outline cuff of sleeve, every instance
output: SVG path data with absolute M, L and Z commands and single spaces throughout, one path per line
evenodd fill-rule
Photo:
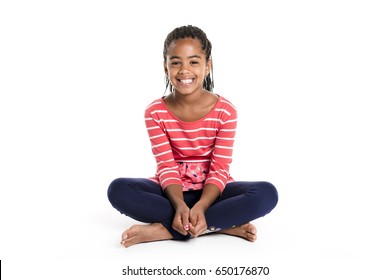
M 216 186 L 217 186 L 220 191 L 221 195 L 226 185 L 225 183 L 219 180 L 212 178 L 205 180 L 205 185 L 208 184 L 212 184 Z
M 182 185 L 182 183 L 180 179 L 174 178 L 170 178 L 163 180 L 160 184 L 162 189 L 163 189 L 164 191 L 167 186 L 175 184 L 176 185 Z

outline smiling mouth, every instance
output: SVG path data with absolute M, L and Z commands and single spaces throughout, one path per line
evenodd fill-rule
M 183 84 L 190 84 L 195 80 L 193 79 L 178 79 L 179 82 Z

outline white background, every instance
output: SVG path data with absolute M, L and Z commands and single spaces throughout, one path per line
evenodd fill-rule
M 376 279 L 389 279 L 389 218 L 390 207 L 388 201 L 390 148 L 389 144 L 390 10 L 385 1 L 81 1 L 0 1 L 0 120 L 1 124 L 0 169 L 0 255 L 4 279 L 127 279 L 120 271 L 127 266 L 205 268 L 214 270 L 219 266 L 269 266 L 270 274 L 266 279 L 343 279 L 361 276 Z M 254 244 L 229 236 L 207 236 L 187 242 L 169 241 L 137 245 L 126 250 L 119 246 L 120 234 L 134 222 L 111 207 L 106 196 L 108 184 L 117 177 L 145 177 L 153 175 L 155 167 L 143 120 L 143 109 L 165 91 L 162 58 L 163 40 L 174 27 L 194 24 L 206 32 L 213 45 L 215 91 L 233 102 L 239 110 L 239 124 L 231 173 L 238 180 L 266 180 L 275 184 L 280 194 L 279 204 L 271 214 L 254 222 L 259 232 L 259 240 Z M 209 275 L 191 279 L 217 279 Z M 238 276 L 234 279 L 255 279 L 248 276 Z M 132 279 L 153 279 L 146 277 L 132 277 Z

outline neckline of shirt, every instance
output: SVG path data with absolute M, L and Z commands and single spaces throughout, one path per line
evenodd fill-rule
M 173 118 L 179 122 L 179 123 L 186 124 L 195 124 L 201 122 L 205 119 L 210 117 L 210 116 L 218 107 L 223 97 L 217 94 L 216 94 L 218 97 L 218 99 L 216 103 L 212 109 L 211 108 L 210 112 L 200 119 L 195 121 L 187 122 L 189 121 L 184 121 L 179 118 L 172 112 L 170 110 L 164 101 L 164 97 L 162 97 L 160 98 L 161 102 L 166 110 L 171 116 Z

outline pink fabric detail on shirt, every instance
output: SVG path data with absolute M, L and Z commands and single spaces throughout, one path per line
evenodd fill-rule
M 206 179 L 209 171 L 209 162 L 179 162 L 179 172 L 182 183 L 183 191 L 199 190 L 203 188 Z
M 182 182 L 182 187 L 183 191 L 190 191 L 199 190 L 203 189 L 205 181 L 208 177 L 209 169 L 209 162 L 178 162 L 179 172 L 180 178 Z M 148 179 L 150 179 L 159 184 L 159 181 L 157 177 L 153 177 Z M 230 176 L 227 182 L 234 182 L 234 179 Z

